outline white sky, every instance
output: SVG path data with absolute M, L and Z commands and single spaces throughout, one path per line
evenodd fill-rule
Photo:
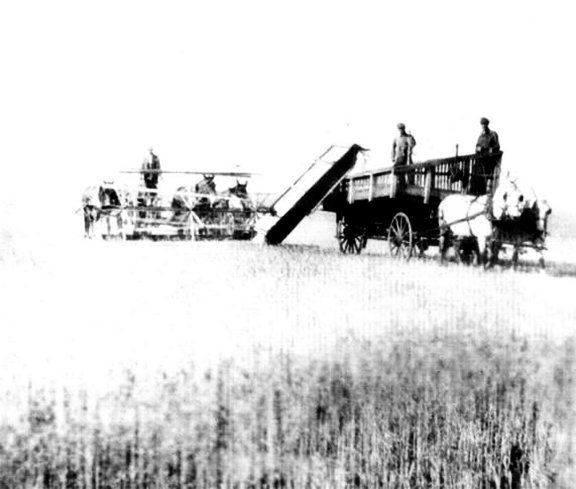
M 3 200 L 38 193 L 59 189 L 54 200 L 74 210 L 84 186 L 118 170 L 138 167 L 150 145 L 156 150 L 165 169 L 224 170 L 239 168 L 275 175 L 285 185 L 331 143 L 357 143 L 372 149 L 371 166 L 387 166 L 396 123 L 403 120 L 417 139 L 416 160 L 453 155 L 457 143 L 461 154 L 473 152 L 483 115 L 500 135 L 505 167 L 529 180 L 558 207 L 569 204 L 576 173 L 573 149 L 576 79 L 574 68 L 574 16 L 569 2 L 437 1 L 368 2 L 308 1 L 273 2 L 269 1 L 6 1 L 0 3 L 0 133 L 3 173 Z

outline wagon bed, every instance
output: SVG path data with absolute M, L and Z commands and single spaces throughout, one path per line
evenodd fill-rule
M 502 152 L 490 156 L 466 155 L 437 159 L 400 167 L 392 167 L 363 171 L 348 175 L 340 184 L 323 202 L 323 210 L 336 212 L 337 234 L 341 250 L 346 253 L 359 253 L 366 245 L 367 239 L 388 239 L 392 254 L 409 258 L 415 249 L 423 252 L 431 245 L 438 243 L 437 209 L 440 201 L 449 195 L 458 193 L 477 196 L 492 192 L 498 183 Z

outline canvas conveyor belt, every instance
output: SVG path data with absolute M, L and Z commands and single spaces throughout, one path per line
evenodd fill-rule
M 280 244 L 296 227 L 303 219 L 322 203 L 322 202 L 330 193 L 346 176 L 354 166 L 359 152 L 364 151 L 359 145 L 355 144 L 348 148 L 344 147 L 332 146 L 311 165 L 271 206 L 272 211 L 278 219 L 267 231 L 265 237 L 268 244 Z

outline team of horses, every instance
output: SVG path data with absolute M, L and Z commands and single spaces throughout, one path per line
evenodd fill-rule
M 192 213 L 204 224 L 218 228 L 222 220 L 228 219 L 230 229 L 253 213 L 253 205 L 247 190 L 248 183 L 237 180 L 235 185 L 222 192 L 217 192 L 213 175 L 203 175 L 203 179 L 195 185 L 179 187 L 171 198 L 167 201 L 154 190 L 142 189 L 135 195 L 107 181 L 97 187 L 93 186 L 86 189 L 82 197 L 85 237 L 90 238 L 95 236 L 96 225 L 103 226 L 102 236 L 106 237 L 117 236 L 123 239 L 133 221 L 136 212 L 144 218 L 152 216 L 158 223 L 165 223 L 174 225 L 183 224 L 187 221 Z
M 248 181 L 241 182 L 237 179 L 235 185 L 222 192 L 217 192 L 213 174 L 204 174 L 202 180 L 192 188 L 184 186 L 178 188 L 171 202 L 171 207 L 174 211 L 173 220 L 177 222 L 187 219 L 191 212 L 204 224 L 199 229 L 199 237 L 210 238 L 238 238 L 249 237 L 250 230 L 246 228 L 255 212 L 255 208 L 247 190 Z
M 500 183 L 493 193 L 477 196 L 457 194 L 451 195 L 442 200 L 438 209 L 439 247 L 441 261 L 445 260 L 449 247 L 453 245 L 456 261 L 470 262 L 475 255 L 477 264 L 487 266 L 496 264 L 500 253 L 506 245 L 512 247 L 512 263 L 516 266 L 520 254 L 527 248 L 531 248 L 540 253 L 540 264 L 544 266 L 545 239 L 547 235 L 547 222 L 552 210 L 545 200 L 538 199 L 534 193 L 529 198 L 513 180 L 506 176 Z

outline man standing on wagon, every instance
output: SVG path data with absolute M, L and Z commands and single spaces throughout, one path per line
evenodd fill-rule
M 399 123 L 397 127 L 399 131 L 399 135 L 394 139 L 392 149 L 392 156 L 393 166 L 396 167 L 411 164 L 412 162 L 412 154 L 413 148 L 416 144 L 415 138 L 410 134 L 406 132 L 405 126 L 403 123 Z
M 490 121 L 486 118 L 482 117 L 480 121 L 482 127 L 482 131 L 478 139 L 476 147 L 476 154 L 483 156 L 493 155 L 500 151 L 500 147 L 498 135 L 495 131 L 490 130 L 489 125 Z
M 486 118 L 482 116 L 480 123 L 482 127 L 482 131 L 478 139 L 476 146 L 476 154 L 481 157 L 481 161 L 477 163 L 476 171 L 472 174 L 471 191 L 475 193 L 483 193 L 489 191 L 493 180 L 493 175 L 497 160 L 494 156 L 500 152 L 500 147 L 498 134 L 489 128 L 490 121 Z
M 413 149 L 416 144 L 415 138 L 411 134 L 406 132 L 405 126 L 402 122 L 397 125 L 399 132 L 398 136 L 394 139 L 392 149 L 392 160 L 394 168 L 412 164 L 412 155 Z M 406 183 L 410 184 L 413 183 L 413 174 L 406 174 Z

